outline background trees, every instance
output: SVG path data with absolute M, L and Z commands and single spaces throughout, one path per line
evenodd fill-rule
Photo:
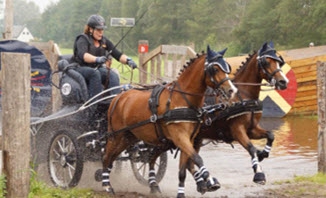
M 233 56 L 250 52 L 259 48 L 263 42 L 273 40 L 278 50 L 305 47 L 312 41 L 317 45 L 324 45 L 326 41 L 326 24 L 324 20 L 326 13 L 326 2 L 322 0 L 220 0 L 180 0 L 176 1 L 168 0 L 63 0 L 50 6 L 41 14 L 36 5 L 25 0 L 14 0 L 15 15 L 14 23 L 18 25 L 26 24 L 34 36 L 43 41 L 53 40 L 61 47 L 72 48 L 75 36 L 82 32 L 87 19 L 91 14 L 98 13 L 106 19 L 108 28 L 105 33 L 114 43 L 118 42 L 130 28 L 110 27 L 110 18 L 115 17 L 128 17 L 135 18 L 136 25 L 117 47 L 121 50 L 136 54 L 139 40 L 149 40 L 150 50 L 162 44 L 174 44 L 195 45 L 195 50 L 199 52 L 206 49 L 207 43 L 215 49 L 220 49 L 228 47 L 227 56 Z

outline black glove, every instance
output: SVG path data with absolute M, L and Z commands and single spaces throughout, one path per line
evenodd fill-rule
M 105 63 L 107 61 L 107 57 L 106 56 L 102 56 L 100 57 L 96 57 L 96 63 L 101 64 Z
M 127 58 L 127 65 L 128 65 L 133 69 L 137 68 L 137 64 L 130 58 Z

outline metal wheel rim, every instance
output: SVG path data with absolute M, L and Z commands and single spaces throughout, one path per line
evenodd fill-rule
M 55 183 L 57 185 L 64 188 L 68 188 L 71 181 L 72 181 L 75 174 L 76 168 L 76 159 L 77 153 L 75 145 L 69 137 L 65 135 L 58 135 L 54 140 L 50 148 L 49 155 L 49 167 L 51 176 Z
M 132 165 L 135 170 L 136 170 L 139 175 L 140 176 L 142 177 L 144 181 L 140 182 L 143 183 L 145 185 L 147 185 L 148 180 L 149 168 L 149 163 L 144 162 L 140 161 L 138 162 L 132 161 Z M 167 163 L 161 159 L 161 155 L 160 157 L 158 157 L 155 163 L 155 173 L 157 177 L 158 175 L 159 171 L 160 173 L 160 168 L 162 163 Z M 132 158 L 137 158 L 139 154 L 138 153 Z M 159 182 L 158 180 L 157 182 Z

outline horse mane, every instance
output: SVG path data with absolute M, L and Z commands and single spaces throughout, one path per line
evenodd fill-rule
M 254 51 L 253 54 L 248 54 L 248 57 L 246 58 L 246 62 L 244 62 L 242 61 L 240 66 L 236 71 L 234 75 L 234 76 L 241 72 L 243 69 L 244 71 L 244 69 L 252 59 L 253 57 L 257 52 L 258 51 Z
M 204 55 L 206 55 L 204 51 L 202 51 L 201 54 L 199 54 L 197 53 L 195 58 L 191 58 L 189 61 L 188 60 L 184 66 L 183 64 L 183 68 L 181 68 L 178 74 L 178 77 L 191 65 L 194 61 Z

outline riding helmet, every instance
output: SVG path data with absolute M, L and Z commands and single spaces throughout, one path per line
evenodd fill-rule
M 97 29 L 105 29 L 107 28 L 105 22 L 104 18 L 102 16 L 98 15 L 91 15 L 88 19 L 87 24 L 89 27 Z

